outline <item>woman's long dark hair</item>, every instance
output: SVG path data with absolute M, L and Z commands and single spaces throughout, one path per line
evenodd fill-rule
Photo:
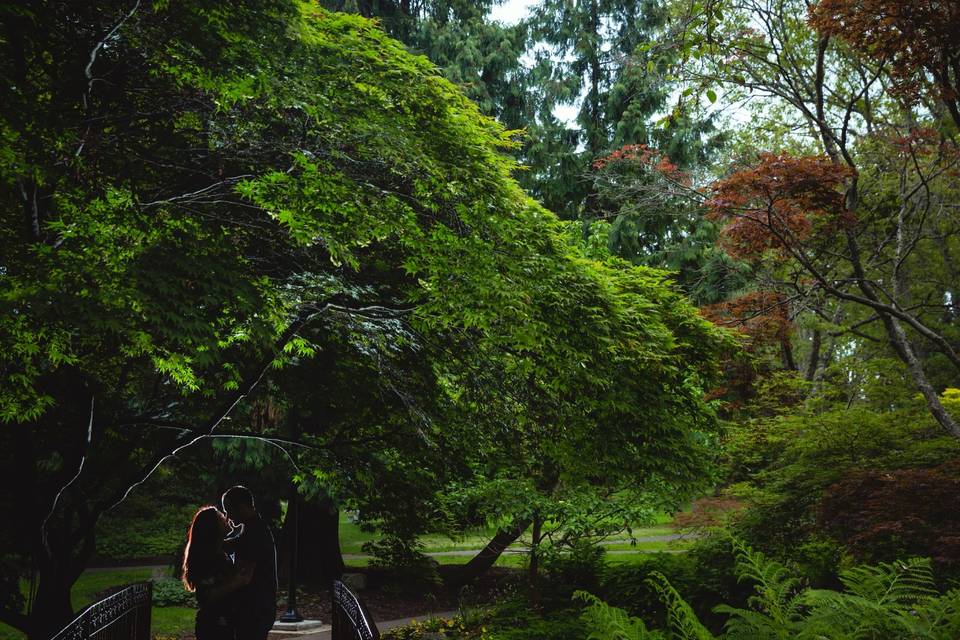
M 188 538 L 184 553 L 183 567 L 181 579 L 187 591 L 194 592 L 196 589 L 196 577 L 213 572 L 220 555 L 218 551 L 223 536 L 221 524 L 224 518 L 223 514 L 214 506 L 204 506 L 199 509 L 193 518 L 188 533 Z

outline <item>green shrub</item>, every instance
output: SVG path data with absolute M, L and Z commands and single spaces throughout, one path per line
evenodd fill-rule
M 522 597 L 511 597 L 500 602 L 497 606 L 450 619 L 436 618 L 393 628 L 383 633 L 384 640 L 420 640 L 425 638 L 459 640 L 581 640 L 583 636 L 577 610 L 569 607 L 543 615 L 539 615 L 531 609 L 529 601 Z
M 170 578 L 158 578 L 150 580 L 153 584 L 153 605 L 159 607 L 196 606 L 196 598 L 194 594 L 186 591 L 182 583 L 178 580 Z
M 419 621 L 414 621 L 408 624 L 393 628 L 384 632 L 383 636 L 384 640 L 419 640 L 425 636 L 437 638 L 457 638 L 475 636 L 472 629 L 468 628 L 461 616 L 451 618 L 443 618 L 437 617 Z M 480 631 L 481 636 L 484 631 Z
M 955 505 L 956 497 L 960 492 L 960 458 L 937 466 L 919 469 L 901 469 L 892 471 L 860 470 L 850 473 L 827 489 L 818 508 L 818 521 L 829 534 L 844 544 L 862 561 L 886 561 L 910 555 L 930 555 L 941 568 L 953 567 L 955 573 L 960 566 L 960 512 Z
M 696 582 L 695 575 L 695 561 L 687 554 L 676 554 L 658 553 L 645 556 L 636 564 L 607 566 L 602 573 L 598 594 L 606 601 L 634 615 L 654 623 L 663 622 L 663 607 L 655 590 L 647 581 L 652 572 L 661 572 L 686 593 L 691 593 Z
M 363 551 L 372 555 L 369 566 L 388 569 L 394 579 L 393 587 L 399 589 L 413 587 L 421 589 L 432 589 L 440 586 L 443 582 L 439 575 L 438 562 L 422 553 L 423 544 L 416 540 L 405 540 L 395 536 L 385 535 L 378 539 L 366 543 L 362 546 Z
M 553 612 L 549 615 L 542 617 L 527 615 L 525 620 L 516 622 L 511 626 L 498 628 L 493 631 L 491 637 L 496 640 L 583 640 L 583 634 L 577 611 L 572 610 Z
M 579 621 L 579 611 L 569 607 L 569 600 L 565 609 L 555 610 L 539 615 L 531 607 L 529 601 L 522 597 L 516 597 L 503 602 L 495 608 L 486 628 L 490 630 L 493 638 L 497 640 L 529 640 L 535 638 L 539 640 L 583 640 L 582 627 Z
M 733 602 L 745 604 L 749 588 L 738 581 L 734 575 L 735 555 L 728 537 L 711 536 L 700 540 L 687 552 L 682 554 L 652 553 L 633 565 L 611 565 L 603 571 L 600 588 L 597 593 L 604 601 L 623 609 L 631 615 L 639 617 L 655 627 L 665 627 L 667 614 L 657 589 L 648 579 L 654 574 L 662 574 L 682 593 L 706 626 L 717 631 L 721 630 L 724 618 L 711 611 L 718 602 Z
M 739 482 L 726 488 L 726 493 L 744 501 L 749 507 L 732 517 L 731 531 L 754 546 L 778 558 L 790 558 L 801 566 L 801 572 L 816 583 L 836 584 L 836 572 L 843 553 L 822 544 L 828 537 L 848 545 L 862 561 L 890 560 L 907 555 L 922 555 L 947 560 L 952 552 L 947 548 L 957 516 L 947 506 L 956 474 L 949 475 L 947 462 L 960 459 L 960 441 L 945 434 L 930 417 L 922 400 L 898 383 L 901 370 L 879 368 L 864 376 L 871 387 L 856 396 L 862 398 L 851 405 L 832 402 L 830 383 L 819 397 L 791 413 L 758 418 L 730 428 L 725 443 L 727 478 Z M 960 392 L 948 388 L 941 398 L 945 405 L 960 410 Z
M 571 594 L 574 588 L 589 589 L 595 588 L 599 583 L 599 576 L 604 571 L 606 553 L 604 548 L 597 544 L 586 541 L 578 541 L 569 548 L 562 550 L 549 550 L 543 557 L 543 568 L 548 574 L 553 585 L 562 590 L 568 590 Z
M 580 620 L 589 632 L 586 640 L 665 640 L 665 636 L 661 632 L 654 630 L 649 630 L 641 619 L 630 616 L 623 610 L 609 605 L 598 598 L 584 591 L 578 591 L 574 597 L 585 601 L 587 605 L 582 614 Z
M 845 566 L 850 564 L 851 560 L 843 545 L 824 537 L 814 535 L 796 547 L 791 555 L 792 564 L 807 583 L 815 587 L 840 589 L 839 571 Z
M 175 556 L 185 541 L 185 536 L 191 520 L 197 509 L 196 505 L 182 505 L 160 504 L 141 505 L 143 498 L 139 497 L 117 514 L 109 514 L 103 518 L 97 529 L 97 555 L 103 558 L 114 560 L 123 560 L 163 556 Z

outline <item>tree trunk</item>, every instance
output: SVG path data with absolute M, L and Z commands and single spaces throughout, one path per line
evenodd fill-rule
M 789 336 L 785 336 L 780 340 L 781 352 L 781 361 L 783 369 L 789 371 L 797 371 L 798 368 L 794 359 L 792 347 Z
M 530 554 L 528 572 L 528 576 L 531 605 L 536 609 L 539 609 L 540 603 L 539 578 L 539 562 L 540 558 L 539 545 L 542 539 L 542 526 L 543 522 L 539 515 L 535 513 L 532 526 Z
M 28 621 L 27 637 L 31 640 L 49 640 L 72 620 L 74 616 L 70 595 L 72 585 L 74 581 L 71 577 L 69 569 L 56 560 L 48 558 L 43 562 L 39 572 L 36 598 L 33 602 Z
M 805 373 L 803 378 L 808 382 L 813 382 L 818 368 L 820 357 L 820 352 L 822 341 L 822 333 L 820 329 L 814 329 L 812 337 L 810 354 Z
M 17 549 L 30 554 L 32 566 L 36 569 L 36 593 L 29 605 L 23 630 L 30 640 L 49 640 L 73 620 L 75 614 L 71 601 L 71 590 L 95 549 L 95 521 L 91 506 L 69 486 L 70 476 L 80 464 L 71 460 L 66 463 L 64 472 L 54 484 L 45 487 L 38 481 L 35 434 L 38 427 L 22 425 L 27 428 L 17 430 L 16 450 L 22 458 L 11 470 L 19 476 L 10 480 L 22 489 L 14 492 L 16 512 L 22 520 L 20 538 L 14 540 Z M 55 511 L 48 513 L 54 503 L 54 496 L 58 486 L 62 492 Z
M 930 383 L 922 366 L 913 349 L 905 332 L 897 319 L 884 315 L 882 319 L 895 350 L 900 358 L 907 366 L 914 381 L 924 398 L 931 414 L 944 429 L 953 437 L 960 438 L 960 426 L 946 410 L 942 405 L 936 391 Z
M 485 573 L 496 561 L 507 547 L 518 539 L 530 524 L 530 520 L 524 520 L 505 530 L 501 528 L 491 541 L 475 556 L 467 563 L 460 568 L 447 580 L 451 586 L 457 586 L 469 583 Z
M 319 577 L 325 584 L 332 580 L 341 578 L 344 572 L 344 566 L 339 539 L 339 512 L 329 498 L 325 497 L 301 503 L 300 518 L 300 532 L 301 540 L 298 571 L 302 579 L 311 581 Z
M 941 426 L 954 437 L 960 438 L 960 427 L 941 404 L 938 394 L 929 381 L 923 368 L 921 361 L 898 319 L 884 314 L 883 319 L 885 327 L 897 353 L 907 366 L 931 413 Z M 902 302 L 910 299 L 908 277 L 903 268 L 907 253 L 907 244 L 905 228 L 909 209 L 907 200 L 901 192 L 902 201 L 898 214 L 896 254 L 892 277 L 894 301 Z

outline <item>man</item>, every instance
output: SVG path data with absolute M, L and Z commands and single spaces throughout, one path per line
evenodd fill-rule
M 252 577 L 249 583 L 238 596 L 238 611 L 236 619 L 237 640 L 265 640 L 275 620 L 277 587 L 276 554 L 273 536 L 255 508 L 254 497 L 250 490 L 242 486 L 233 486 L 222 495 L 222 506 L 227 516 L 234 525 L 240 528 L 240 534 L 227 540 L 226 549 L 234 554 L 235 563 L 243 570 L 252 571 Z

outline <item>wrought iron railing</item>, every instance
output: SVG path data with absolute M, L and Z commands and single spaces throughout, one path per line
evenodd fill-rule
M 332 587 L 332 603 L 331 640 L 378 640 L 381 636 L 372 618 L 358 599 L 340 580 L 334 580 Z
M 150 640 L 151 624 L 152 582 L 144 582 L 131 585 L 87 607 L 74 620 L 55 636 L 52 640 Z

